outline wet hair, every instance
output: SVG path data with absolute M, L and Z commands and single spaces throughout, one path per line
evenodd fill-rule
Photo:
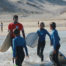
M 39 24 L 44 26 L 42 27 L 45 27 L 45 24 L 42 22 Z
M 14 19 L 18 18 L 18 15 L 14 15 L 13 18 Z
M 14 32 L 15 36 L 16 35 L 20 33 L 20 30 L 19 29 L 15 29 Z
M 53 22 L 49 25 L 54 29 L 56 28 L 56 24 L 57 23 Z

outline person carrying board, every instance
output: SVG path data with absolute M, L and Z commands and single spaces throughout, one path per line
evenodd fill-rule
M 45 47 L 46 41 L 45 43 L 45 38 L 47 34 L 50 38 L 50 35 L 48 31 L 44 28 L 45 26 L 43 22 L 40 23 L 40 28 L 37 32 L 37 33 L 39 37 L 37 50 L 37 54 L 41 59 L 42 62 L 44 60 L 43 51 Z
M 50 25 L 50 29 L 52 30 L 51 39 L 51 45 L 53 45 L 53 61 L 55 62 L 56 66 L 60 66 L 60 65 L 58 57 L 60 46 L 60 38 L 57 30 L 56 29 L 56 23 L 54 22 L 53 21 Z
M 22 30 L 22 34 L 25 39 L 25 36 L 24 29 L 22 24 L 18 22 L 18 15 L 14 15 L 13 20 L 14 22 L 9 24 L 8 27 L 8 31 L 10 32 L 11 38 L 11 42 L 12 40 L 15 36 L 14 33 L 14 29 L 18 28 L 21 32 Z
M 13 63 L 15 58 L 15 62 L 16 66 L 22 66 L 22 64 L 24 60 L 25 55 L 24 50 L 25 48 L 26 56 L 29 57 L 27 48 L 25 39 L 24 38 L 20 36 L 20 30 L 19 29 L 15 29 L 14 32 L 15 37 L 12 42 L 13 42 Z M 24 49 L 23 50 L 23 48 L 24 48 Z

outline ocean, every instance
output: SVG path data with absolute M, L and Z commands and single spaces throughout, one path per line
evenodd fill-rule
M 37 47 L 33 48 L 28 47 L 29 54 L 29 58 L 25 57 L 25 59 L 23 65 L 24 66 L 52 66 L 52 62 L 51 62 L 49 57 L 50 53 L 52 50 L 53 49 L 52 46 L 50 46 L 49 38 L 47 36 L 46 41 L 46 45 L 44 51 L 44 62 L 42 64 L 40 59 L 37 55 Z M 0 66 L 15 66 L 12 62 L 12 49 L 10 48 L 7 52 L 1 53 L 0 51 Z M 59 31 L 59 35 L 61 38 L 60 44 L 61 44 L 60 52 L 64 54 L 66 57 L 66 31 Z M 0 46 L 2 44 L 5 37 L 6 36 L 0 36 Z M 65 66 L 66 66 L 66 65 L 65 64 Z

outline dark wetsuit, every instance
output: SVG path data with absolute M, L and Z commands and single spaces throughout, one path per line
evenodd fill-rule
M 23 60 L 24 62 L 25 55 L 23 49 L 23 47 L 19 47 L 21 46 L 17 47 L 16 48 L 16 56 L 17 58 L 15 62 L 17 66 L 22 66 Z
M 58 58 L 58 56 L 60 45 L 60 38 L 58 34 L 58 32 L 55 28 L 52 32 L 51 37 L 51 42 L 55 51 L 57 52 L 53 54 L 53 59 L 56 65 L 59 66 L 60 66 Z
M 25 56 L 23 48 L 25 49 L 27 57 L 28 55 L 28 51 L 26 46 L 26 42 L 25 42 L 24 38 L 23 38 L 19 36 L 18 36 L 14 38 L 13 41 L 13 57 L 18 59 L 15 60 L 17 61 L 15 61 L 17 66 L 22 66 L 23 61 Z
M 45 45 L 45 39 L 47 34 L 50 38 L 50 36 L 49 32 L 45 29 L 40 29 L 42 30 L 38 30 L 37 33 L 39 37 L 37 50 L 37 54 L 41 59 L 42 62 L 44 59 L 43 52 Z

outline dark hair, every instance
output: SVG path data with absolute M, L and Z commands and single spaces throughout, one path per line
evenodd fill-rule
M 45 27 L 45 24 L 42 22 L 39 24 L 44 26 L 42 27 Z
M 18 15 L 14 15 L 13 18 L 14 20 L 14 18 L 18 18 Z
M 49 25 L 54 29 L 56 28 L 56 24 L 57 23 L 53 22 Z
M 16 35 L 20 33 L 20 30 L 19 29 L 15 29 L 14 32 L 15 36 Z

